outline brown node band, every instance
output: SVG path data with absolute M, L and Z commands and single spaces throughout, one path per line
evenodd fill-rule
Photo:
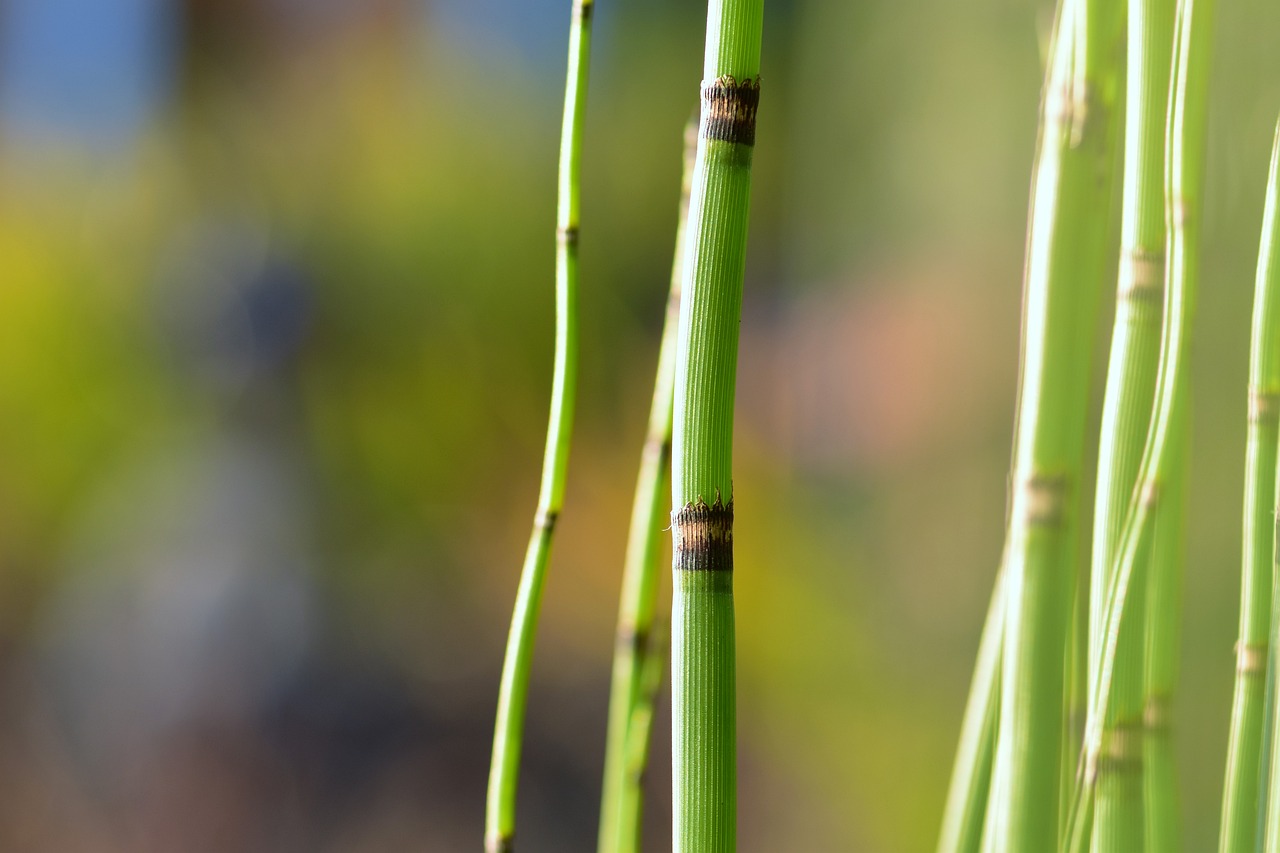
M 760 93 L 760 78 L 749 78 L 740 82 L 731 76 L 722 76 L 702 86 L 703 107 L 700 134 L 705 139 L 722 141 L 750 146 L 754 145 L 756 116 Z
M 708 505 L 700 500 L 672 513 L 673 553 L 673 566 L 676 570 L 689 571 L 732 571 L 732 541 L 733 507 L 732 501 L 726 506 L 718 498 L 714 504 Z

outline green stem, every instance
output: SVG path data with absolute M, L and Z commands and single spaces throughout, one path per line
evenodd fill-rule
M 684 168 L 674 258 L 648 426 L 635 493 L 623 577 L 610 697 L 599 843 L 599 853 L 634 853 L 640 844 L 643 776 L 646 768 L 654 698 L 661 679 L 665 649 L 655 622 L 663 536 L 669 521 L 669 485 L 676 345 L 690 192 L 698 126 L 691 122 L 685 133 Z
M 520 579 L 502 670 L 486 804 L 485 843 L 488 853 L 513 850 L 516 796 L 528 684 L 541 597 L 554 527 L 563 504 L 576 384 L 578 340 L 577 317 L 579 178 L 584 133 L 592 0 L 574 0 L 571 20 L 565 101 L 560 148 L 556 244 L 556 338 L 553 386 L 540 492 L 535 520 Z
M 1057 841 L 1068 636 L 1078 545 L 1077 531 L 1092 348 L 1109 231 L 1119 77 L 1121 18 L 1119 5 L 1103 0 L 1063 0 L 1043 97 L 1040 141 L 1033 188 L 1024 289 L 1023 347 L 1013 488 L 1007 545 L 1009 581 L 1001 671 L 1000 728 L 983 844 L 997 853 L 1055 849 Z
M 962 723 L 961 734 L 942 823 L 938 853 L 977 853 L 981 846 L 984 816 L 989 795 L 999 708 L 999 677 L 1006 589 L 1005 570 L 1002 561 L 980 639 L 976 665 Z
M 1207 74 L 1214 0 L 1182 0 L 1178 8 L 1174 71 L 1166 155 L 1167 297 L 1154 411 L 1107 598 L 1097 674 L 1083 748 L 1083 770 L 1078 779 L 1067 850 L 1084 851 L 1101 764 L 1129 755 L 1129 743 L 1106 734 L 1105 722 L 1114 718 L 1114 675 L 1124 618 L 1131 617 L 1129 599 L 1135 583 L 1144 585 L 1153 547 L 1158 495 L 1167 488 L 1177 455 L 1177 413 L 1186 405 L 1187 383 L 1185 366 L 1191 318 L 1194 311 L 1198 266 L 1199 190 L 1203 169 L 1203 144 Z
M 1145 698 L 1142 719 L 1144 735 L 1143 750 L 1145 848 L 1153 851 L 1178 850 L 1180 845 L 1178 797 L 1171 715 L 1171 705 L 1177 678 L 1179 651 L 1179 624 L 1185 507 L 1188 413 L 1185 399 L 1181 409 L 1173 414 L 1173 458 L 1167 486 L 1163 491 L 1157 513 L 1145 616 L 1146 642 Z
M 673 449 L 673 600 L 672 623 L 673 760 L 673 849 L 680 852 L 731 851 L 736 847 L 736 742 L 734 618 L 732 587 L 732 432 L 737 351 L 745 261 L 752 157 L 760 86 L 758 81 L 764 0 L 713 0 L 709 3 L 700 128 L 689 215 L 690 246 L 686 257 L 677 356 Z
M 1121 250 L 1114 328 L 1102 419 L 1091 570 L 1089 662 L 1091 681 L 1097 677 L 1103 610 L 1128 503 L 1132 494 L 1151 415 L 1159 355 L 1165 263 L 1164 142 L 1175 8 L 1172 0 L 1129 0 L 1128 21 L 1127 98 Z M 1100 853 L 1143 849 L 1144 811 L 1142 762 L 1144 686 L 1144 624 L 1140 621 L 1144 595 L 1135 595 L 1129 606 L 1135 617 L 1128 620 L 1118 651 L 1112 716 L 1106 722 L 1108 739 L 1128 745 L 1124 754 L 1101 765 L 1093 848 Z
M 1271 160 L 1256 281 L 1251 359 L 1249 401 L 1250 428 L 1247 448 L 1246 491 L 1246 569 L 1263 577 L 1246 578 L 1242 592 L 1241 649 L 1266 647 L 1274 627 L 1269 625 L 1272 572 L 1275 564 L 1275 538 L 1277 441 L 1280 436 L 1280 128 L 1278 124 Z M 1280 786 L 1273 784 L 1280 762 L 1273 717 L 1271 755 L 1263 759 L 1271 764 L 1266 804 L 1266 850 L 1280 849 Z M 1246 660 L 1242 655 L 1238 660 L 1238 671 Z M 1245 633 L 1245 619 L 1249 621 L 1250 634 Z M 1257 598 L 1266 594 L 1267 601 L 1260 604 Z

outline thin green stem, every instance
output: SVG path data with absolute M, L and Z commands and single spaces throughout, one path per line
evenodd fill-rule
M 1043 97 L 1040 140 L 1033 188 L 1024 286 L 1023 353 L 1007 553 L 1009 578 L 1001 668 L 1001 695 L 994 775 L 986 820 L 984 846 L 998 853 L 1053 849 L 1057 842 L 1064 718 L 1068 631 L 1078 550 L 1078 523 L 1091 357 L 1109 232 L 1116 133 L 1122 20 L 1119 5 L 1109 0 L 1063 0 Z
M 1164 143 L 1175 5 L 1171 0 L 1130 0 L 1128 7 L 1127 97 L 1121 242 L 1115 318 L 1102 421 L 1091 571 L 1089 662 L 1091 675 L 1096 680 L 1105 601 L 1128 503 L 1132 495 L 1152 410 L 1159 353 L 1165 264 Z M 1106 722 L 1108 739 L 1127 745 L 1124 752 L 1101 765 L 1093 848 L 1098 853 L 1119 853 L 1143 849 L 1144 809 L 1142 762 L 1144 683 L 1144 627 L 1140 616 L 1145 595 L 1134 595 L 1129 607 L 1136 616 L 1128 620 L 1118 651 L 1112 716 Z
M 600 853 L 634 853 L 640 846 L 643 775 L 646 769 L 654 698 L 660 684 L 666 648 L 655 621 L 664 531 L 669 523 L 670 467 L 676 346 L 691 183 L 697 140 L 697 125 L 691 122 L 685 135 L 683 179 L 673 265 L 648 426 L 636 488 L 623 575 L 610 699 L 600 826 L 598 846 Z
M 1133 618 L 1129 603 L 1134 584 L 1145 584 L 1155 536 L 1155 506 L 1161 491 L 1167 488 L 1178 444 L 1174 439 L 1179 410 L 1186 405 L 1187 384 L 1185 363 L 1197 284 L 1199 220 L 1199 190 L 1202 176 L 1206 85 L 1212 24 L 1213 0 L 1182 0 L 1178 8 L 1174 71 L 1166 154 L 1167 300 L 1162 329 L 1161 357 L 1156 386 L 1156 403 L 1122 537 L 1106 603 L 1098 668 L 1083 748 L 1083 770 L 1078 779 L 1066 849 L 1081 852 L 1087 846 L 1093 801 L 1102 765 L 1131 754 L 1127 739 L 1107 736 L 1105 723 L 1114 716 L 1116 654 L 1125 617 Z
M 700 127 L 689 215 L 690 246 L 686 257 L 677 356 L 673 449 L 673 600 L 672 623 L 673 761 L 673 849 L 682 853 L 732 851 L 736 846 L 736 707 L 732 549 L 733 496 L 731 466 L 735 380 L 756 114 L 760 91 L 758 80 L 764 0 L 711 0 L 709 5 Z
M 1271 592 L 1275 539 L 1277 441 L 1280 436 L 1280 283 L 1271 279 L 1280 267 L 1271 257 L 1271 229 L 1275 229 L 1275 159 L 1273 155 L 1264 220 L 1264 237 L 1256 282 L 1252 332 L 1247 411 L 1248 421 L 1246 450 L 1242 576 L 1240 623 L 1236 649 L 1237 663 L 1222 826 L 1222 851 L 1253 851 L 1256 840 L 1261 744 L 1264 725 L 1265 679 L 1270 629 Z
M 1246 476 L 1246 570 L 1264 577 L 1246 579 L 1242 594 L 1240 649 L 1267 647 L 1276 626 L 1270 624 L 1272 570 L 1275 564 L 1275 523 L 1277 507 L 1277 441 L 1280 437 L 1280 128 L 1278 124 L 1271 160 L 1256 281 L 1249 390 L 1249 430 Z M 1267 789 L 1265 843 L 1268 851 L 1280 849 L 1280 787 L 1271 782 Z M 1280 761 L 1272 720 L 1271 754 L 1262 760 L 1270 763 L 1271 780 L 1275 780 Z M 1251 633 L 1245 635 L 1246 611 Z M 1255 599 L 1265 594 L 1267 600 L 1261 604 Z M 1239 656 L 1237 670 L 1247 658 Z
M 487 852 L 512 851 L 515 825 L 516 797 L 528 684 L 542 590 L 555 524 L 563 504 L 575 398 L 578 348 L 577 311 L 579 180 L 584 131 L 591 21 L 594 0 L 574 0 L 571 19 L 565 101 L 560 148 L 556 244 L 556 347 L 549 422 L 538 506 L 519 584 L 502 670 L 486 804 L 485 843 Z
M 1002 561 L 979 643 L 977 660 L 963 719 L 959 744 L 947 799 L 937 853 L 977 853 L 981 846 L 984 817 L 989 794 L 999 711 L 999 677 L 1006 589 L 1005 570 Z

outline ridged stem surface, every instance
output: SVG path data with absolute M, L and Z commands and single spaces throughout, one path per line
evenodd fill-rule
M 1063 0 L 1043 97 L 1040 138 L 1033 184 L 1024 286 L 1023 346 L 1010 519 L 1006 548 L 1008 579 L 995 766 L 984 831 L 984 847 L 998 853 L 1053 849 L 1057 846 L 1069 619 L 1077 569 L 1079 503 L 1089 391 L 1090 364 L 1109 233 L 1123 17 L 1119 4 L 1100 0 Z
M 1246 488 L 1246 571 L 1263 575 L 1260 579 L 1246 577 L 1242 591 L 1241 642 L 1247 647 L 1275 647 L 1270 601 L 1262 604 L 1256 599 L 1265 593 L 1270 600 L 1275 559 L 1276 477 L 1278 426 L 1280 415 L 1280 128 L 1278 124 L 1270 166 L 1256 280 L 1251 357 L 1249 404 L 1250 425 L 1247 449 Z M 1267 790 L 1265 842 L 1267 851 L 1280 850 L 1280 787 L 1274 783 L 1280 767 L 1273 708 L 1271 754 L 1261 759 L 1269 763 L 1271 783 Z M 1247 620 L 1249 633 L 1244 633 Z
M 649 737 L 657 689 L 660 685 L 666 649 L 656 618 L 663 534 L 669 524 L 671 444 L 676 348 L 690 191 L 698 127 L 692 124 L 686 131 L 683 179 L 672 272 L 647 432 L 636 487 L 624 567 L 611 685 L 598 853 L 632 853 L 639 849 L 643 798 L 642 782 L 648 762 Z
M 672 622 L 673 776 L 673 849 L 679 853 L 707 853 L 736 849 L 736 693 L 732 550 L 733 488 L 731 467 L 734 400 L 756 113 L 760 94 L 759 69 L 764 0 L 712 0 L 709 4 L 700 126 L 689 213 L 689 246 L 686 256 L 678 338 L 673 443 L 673 599 Z
M 1098 779 L 1105 763 L 1129 754 L 1129 743 L 1107 734 L 1105 722 L 1113 718 L 1117 654 L 1125 619 L 1134 617 L 1128 604 L 1146 580 L 1155 538 L 1157 500 L 1167 485 L 1178 455 L 1177 414 L 1187 402 L 1186 356 L 1197 285 L 1199 222 L 1199 194 L 1202 175 L 1208 57 L 1211 40 L 1213 0 L 1182 0 L 1178 8 L 1169 126 L 1167 135 L 1165 191 L 1167 239 L 1166 308 L 1162 325 L 1162 343 L 1153 414 L 1106 601 L 1098 667 L 1083 747 L 1082 771 L 1078 779 L 1066 850 L 1081 851 L 1087 849 Z
M 551 404 L 538 505 L 520 580 L 503 663 L 486 802 L 485 845 L 488 853 L 512 851 L 515 826 L 516 798 L 528 685 L 542 591 L 555 524 L 563 504 L 575 398 L 578 348 L 577 315 L 579 180 L 585 117 L 592 0 L 574 0 L 571 19 L 567 77 L 559 162 L 556 245 L 556 333 Z
M 1091 677 L 1097 678 L 1103 609 L 1125 517 L 1132 495 L 1151 416 L 1159 354 L 1165 263 L 1164 149 L 1175 7 L 1173 0 L 1130 0 L 1128 7 L 1127 95 L 1120 264 L 1117 279 L 1116 309 L 1102 419 L 1091 566 L 1089 663 Z M 1101 765 L 1093 845 L 1094 853 L 1124 853 L 1143 849 L 1144 805 L 1142 773 L 1145 633 L 1140 615 L 1145 595 L 1131 598 L 1132 617 L 1121 636 L 1116 665 L 1112 716 L 1106 722 L 1110 742 L 1126 746 Z

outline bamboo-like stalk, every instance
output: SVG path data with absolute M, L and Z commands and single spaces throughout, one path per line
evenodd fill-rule
M 673 438 L 673 597 L 672 626 L 673 774 L 673 849 L 679 853 L 731 852 L 736 846 L 736 707 L 732 549 L 733 496 L 731 466 L 735 380 L 747 233 L 751 168 L 760 85 L 758 80 L 763 22 L 763 0 L 712 0 L 709 4 L 699 137 L 689 212 L 690 244 L 686 255 L 678 340 Z
M 1125 516 L 1132 493 L 1151 415 L 1159 355 L 1165 263 L 1164 142 L 1175 11 L 1173 0 L 1130 0 L 1128 7 L 1127 93 L 1121 246 L 1114 327 L 1102 419 L 1091 566 L 1089 659 L 1091 676 L 1097 678 L 1103 608 Z M 1142 762 L 1144 686 L 1144 625 L 1141 619 L 1145 594 L 1130 599 L 1130 618 L 1121 637 L 1116 663 L 1113 714 L 1106 722 L 1106 737 L 1116 744 L 1126 744 L 1124 752 L 1101 764 L 1093 847 L 1098 853 L 1125 853 L 1143 849 L 1144 807 Z
M 1280 127 L 1278 123 L 1271 158 L 1257 271 L 1251 349 L 1248 444 L 1246 452 L 1245 577 L 1242 586 L 1240 649 L 1237 670 L 1237 697 L 1242 679 L 1260 683 L 1258 676 L 1246 676 L 1244 664 L 1260 654 L 1264 658 L 1276 626 L 1271 625 L 1272 570 L 1275 563 L 1275 523 L 1277 508 L 1277 441 L 1280 437 Z M 1261 759 L 1269 764 L 1271 780 L 1266 797 L 1265 845 L 1268 851 L 1280 849 L 1280 787 L 1274 783 L 1280 764 L 1280 750 L 1276 749 L 1273 708 L 1271 753 Z M 1259 602 L 1257 597 L 1265 595 L 1267 601 Z
M 647 432 L 636 487 L 624 568 L 611 687 L 598 853 L 632 853 L 639 849 L 643 792 L 642 783 L 648 757 L 653 704 L 661 678 L 666 647 L 656 621 L 663 533 L 669 523 L 670 467 L 676 347 L 689 202 L 697 138 L 697 124 L 691 121 L 685 132 L 683 177 L 673 264 Z
M 1043 98 L 1040 138 L 1032 196 L 1024 287 L 1023 352 L 1007 555 L 1008 582 L 995 765 L 984 830 L 984 846 L 998 853 L 1054 849 L 1057 844 L 1067 656 L 1066 646 L 1077 561 L 1079 504 L 1092 347 L 1109 232 L 1120 59 L 1121 6 L 1110 0 L 1062 0 Z
M 1173 413 L 1172 435 L 1173 455 L 1166 487 L 1162 492 L 1157 513 L 1147 594 L 1146 625 L 1145 697 L 1143 715 L 1143 750 L 1145 849 L 1156 851 L 1180 849 L 1180 812 L 1178 804 L 1174 745 L 1172 735 L 1171 704 L 1178 674 L 1183 546 L 1182 534 L 1185 514 L 1186 464 L 1189 411 L 1184 397 L 1181 409 Z
M 1167 246 L 1166 300 L 1154 410 L 1107 597 L 1098 667 L 1083 747 L 1082 766 L 1073 803 L 1066 851 L 1082 851 L 1087 847 L 1094 800 L 1101 765 L 1133 755 L 1128 738 L 1107 737 L 1105 722 L 1113 718 L 1117 651 L 1124 620 L 1133 617 L 1128 605 L 1135 584 L 1144 584 L 1154 541 L 1156 501 L 1168 484 L 1177 449 L 1177 413 L 1186 405 L 1187 381 L 1185 364 L 1196 293 L 1199 246 L 1199 192 L 1202 175 L 1208 56 L 1211 43 L 1213 0 L 1181 0 L 1178 11 L 1165 169 Z
M 979 643 L 977 660 L 963 719 L 959 744 L 945 808 L 937 853 L 976 853 L 980 850 L 986 809 L 989 795 L 995 743 L 998 728 L 1000 655 L 1002 646 L 1006 588 L 1006 573 L 1002 561 Z
M 1260 768 L 1267 759 L 1261 758 L 1265 697 L 1265 679 L 1270 630 L 1272 571 L 1274 561 L 1277 441 L 1280 436 L 1280 283 L 1269 277 L 1280 268 L 1272 269 L 1270 229 L 1275 227 L 1275 158 L 1273 154 L 1256 284 L 1251 341 L 1245 479 L 1242 583 L 1235 686 L 1228 754 L 1220 851 L 1252 851 L 1256 844 Z
M 556 345 L 550 413 L 539 498 L 533 528 L 521 574 L 502 670 L 486 804 L 485 845 L 488 853 L 513 850 L 517 786 L 529 676 L 541 597 L 554 527 L 563 504 L 576 388 L 578 339 L 577 312 L 579 181 L 583 142 L 593 0 L 574 0 L 571 17 L 565 100 L 559 160 L 556 245 Z

